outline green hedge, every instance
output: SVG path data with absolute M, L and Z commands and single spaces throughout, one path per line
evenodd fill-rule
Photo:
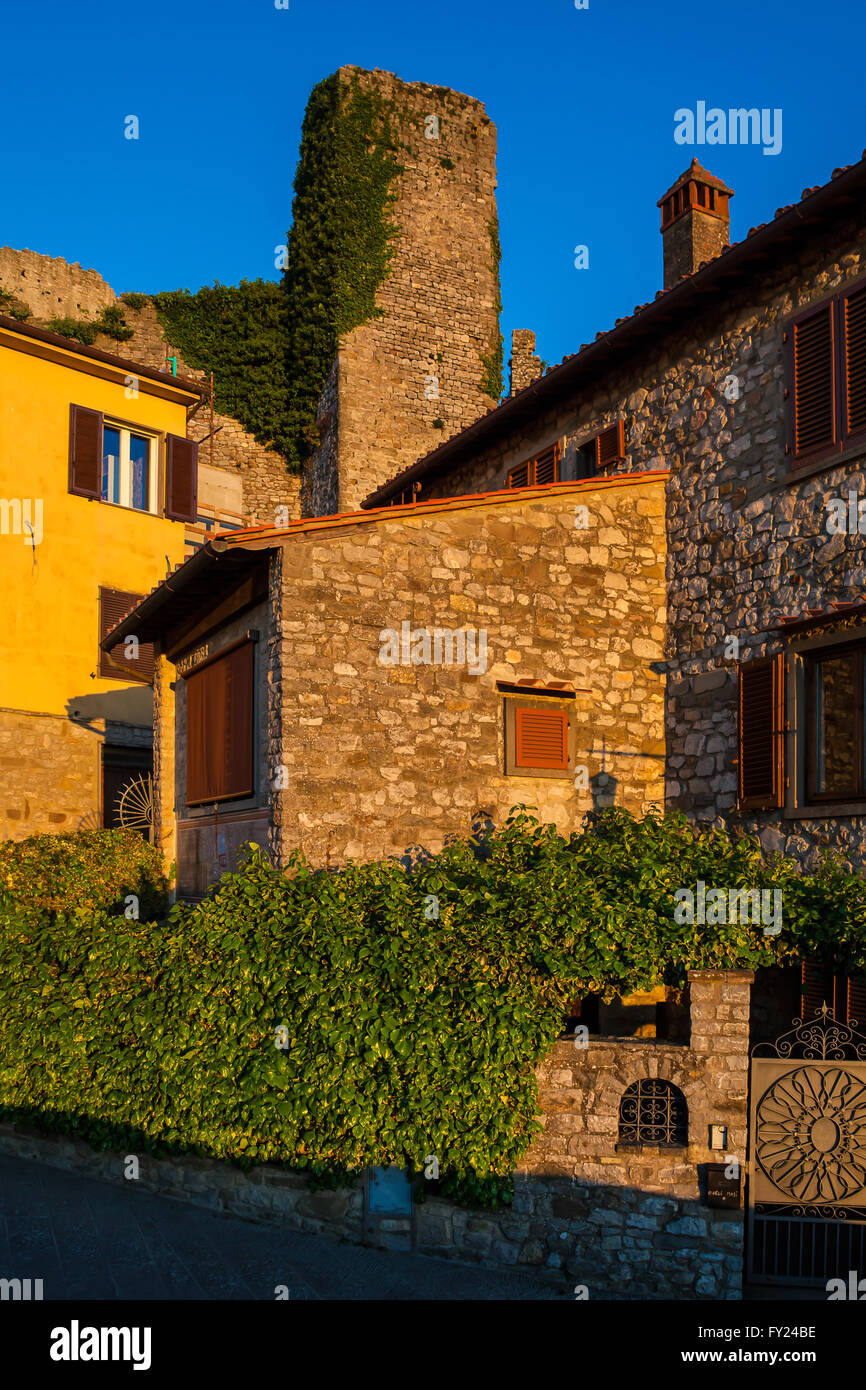
M 23 911 L 28 915 L 67 911 L 74 907 L 84 912 L 121 907 L 130 893 L 139 898 L 139 918 L 161 916 L 167 905 L 167 881 L 161 854 L 138 834 L 109 829 L 56 835 L 38 834 L 19 841 L 0 841 L 0 913 Z
M 828 862 L 813 874 L 799 875 L 789 862 L 766 863 L 756 845 L 718 831 L 698 836 L 679 817 L 635 819 L 616 810 L 602 816 L 595 830 L 564 838 L 521 812 L 478 848 L 460 841 L 409 873 L 397 862 L 352 864 L 340 873 L 316 872 L 297 854 L 285 875 L 272 869 L 253 846 L 240 873 L 226 876 L 203 904 L 175 907 L 164 925 L 132 921 L 102 909 L 37 915 L 7 905 L 0 915 L 0 1108 L 80 1134 L 96 1145 L 187 1151 L 245 1162 L 277 1161 L 318 1174 L 352 1173 L 371 1163 L 422 1166 L 426 1155 L 437 1155 L 446 1192 L 507 1201 L 507 1180 L 538 1128 L 535 1069 L 559 1033 L 565 1004 L 578 993 L 624 994 L 659 983 L 683 984 L 687 968 L 759 967 L 833 949 L 851 970 L 866 969 L 866 898 L 863 880 Z M 715 886 L 780 887 L 784 896 L 783 929 L 778 937 L 763 936 L 760 926 L 702 927 L 673 921 L 674 892 L 699 880 Z M 288 1048 L 274 1047 L 279 1026 L 286 1025 Z

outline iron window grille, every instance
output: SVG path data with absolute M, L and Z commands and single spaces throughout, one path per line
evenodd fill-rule
M 681 1091 L 669 1081 L 655 1079 L 643 1079 L 631 1084 L 621 1096 L 619 1115 L 619 1143 L 626 1145 L 649 1144 L 683 1148 L 688 1142 L 688 1118 L 686 1101 Z

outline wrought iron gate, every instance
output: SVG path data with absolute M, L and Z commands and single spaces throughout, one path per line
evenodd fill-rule
M 831 1278 L 846 1278 L 850 1269 L 866 1276 L 866 1037 L 852 1026 L 836 1021 L 826 1002 L 810 1021 L 794 1020 L 794 1028 L 771 1044 L 760 1044 L 753 1050 L 751 1066 L 749 1201 L 748 1218 L 748 1277 L 755 1282 L 823 1286 Z

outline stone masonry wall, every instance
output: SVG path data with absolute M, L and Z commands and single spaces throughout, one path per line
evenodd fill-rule
M 97 828 L 99 824 L 100 750 L 102 739 L 95 731 L 58 716 L 0 708 L 0 839 L 19 839 L 35 833 L 54 833 Z
M 153 738 L 149 728 L 100 717 L 75 719 L 53 714 L 0 708 L 0 839 L 20 839 L 36 833 L 61 833 L 98 828 L 102 822 L 102 749 L 105 744 L 141 749 L 148 756 Z
M 828 499 L 866 495 L 866 468 L 862 457 L 808 476 L 786 479 L 786 417 L 783 320 L 866 272 L 866 237 L 857 218 L 841 230 L 835 249 L 817 249 L 802 261 L 795 280 L 768 283 L 760 303 L 749 312 L 741 311 L 707 358 L 738 378 L 739 400 L 716 399 L 710 413 L 704 410 L 685 379 L 676 402 L 679 419 L 688 429 L 689 445 L 681 468 L 672 476 L 668 502 L 670 609 L 668 715 L 673 753 L 670 760 L 668 794 L 670 805 L 692 807 L 698 820 L 709 821 L 734 813 L 736 798 L 737 681 L 736 659 L 779 652 L 782 642 L 770 629 L 777 619 L 861 597 L 866 581 L 866 537 L 860 534 L 834 535 L 826 530 Z M 836 848 L 862 869 L 864 816 L 786 817 L 781 811 L 744 817 L 743 826 L 758 833 L 766 850 L 780 850 L 808 863 L 820 847 Z
M 529 1266 L 541 1277 L 591 1301 L 661 1299 L 734 1300 L 742 1296 L 743 1210 L 709 1208 L 703 1202 L 698 1166 L 720 1156 L 706 1148 L 708 1122 L 727 1124 L 730 1153 L 745 1158 L 750 974 L 746 971 L 694 971 L 690 973 L 693 1033 L 688 1048 L 592 1038 L 586 1050 L 578 1051 L 571 1040 L 560 1040 L 538 1073 L 544 1134 L 526 1155 L 515 1178 L 514 1205 L 497 1212 L 467 1210 L 433 1195 L 416 1204 L 411 1218 L 369 1220 L 362 1181 L 345 1190 L 311 1192 L 304 1176 L 266 1163 L 246 1173 L 225 1163 L 183 1155 L 167 1160 L 141 1154 L 139 1184 L 145 1189 L 209 1208 L 319 1234 L 493 1266 Z M 683 1090 L 689 1105 L 689 1147 L 677 1150 L 646 1146 L 624 1150 L 618 1143 L 618 1110 L 622 1092 L 636 1079 L 655 1076 L 667 1078 Z M 91 1150 L 81 1139 L 52 1135 L 6 1121 L 0 1124 L 0 1151 L 123 1184 L 125 1156 Z
M 450 510 L 408 509 L 325 530 L 294 533 L 284 544 L 280 665 L 282 755 L 289 786 L 276 796 L 274 848 L 278 859 L 300 844 L 313 859 L 380 858 L 421 844 L 435 851 L 448 834 L 465 834 L 477 813 L 501 823 L 516 801 L 534 804 L 564 831 L 579 826 L 586 811 L 614 800 L 640 814 L 659 802 L 663 749 L 661 681 L 651 668 L 662 654 L 664 634 L 662 480 L 650 478 L 563 486 Z M 495 684 L 523 679 L 575 683 L 576 763 L 587 769 L 588 787 L 576 790 L 571 780 L 504 775 L 503 700 Z M 487 633 L 486 669 L 475 674 L 457 665 L 386 665 L 379 662 L 382 630 L 401 632 L 404 621 L 413 629 L 467 629 Z
M 443 1256 L 457 1243 L 462 1252 L 559 1271 L 587 1289 L 588 1297 L 733 1299 L 741 1295 L 743 1254 L 743 1209 L 709 1209 L 703 1201 L 700 1167 L 723 1156 L 708 1148 L 710 1122 L 728 1126 L 728 1153 L 739 1158 L 743 1172 L 746 1160 L 750 971 L 690 971 L 691 1037 L 689 1046 L 594 1038 L 579 1050 L 571 1039 L 558 1041 L 538 1073 L 544 1131 L 524 1156 L 515 1179 L 515 1205 L 501 1214 L 462 1214 L 435 1199 L 419 1207 L 416 1217 L 418 1248 Z M 688 1106 L 688 1146 L 679 1150 L 653 1145 L 624 1146 L 618 1142 L 619 1102 L 628 1085 L 645 1078 L 664 1078 L 682 1090 Z
M 363 88 L 376 88 L 393 107 L 391 118 L 399 145 L 398 158 L 404 170 L 397 180 L 397 199 L 390 215 L 397 228 L 389 272 L 376 297 L 382 315 L 346 334 L 339 351 L 339 479 L 337 511 L 355 510 L 367 494 L 495 404 L 482 388 L 483 357 L 494 349 L 498 333 L 498 273 L 490 230 L 496 219 L 496 131 L 480 102 L 445 88 L 401 81 L 391 73 L 345 68 L 340 70 L 346 81 L 356 75 Z
M 543 374 L 542 360 L 535 354 L 536 336 L 532 330 L 513 330 L 512 335 L 512 348 L 510 362 L 510 395 L 515 395 Z
M 736 816 L 736 660 L 780 650 L 781 642 L 769 629 L 777 618 L 861 596 L 866 582 L 866 535 L 832 535 L 826 530 L 828 499 L 866 496 L 866 465 L 862 456 L 815 474 L 786 479 L 786 414 L 783 321 L 866 272 L 866 240 L 862 210 L 839 224 L 834 240 L 805 250 L 795 263 L 769 268 L 761 279 L 700 314 L 700 333 L 688 330 L 654 342 L 652 354 L 625 353 L 609 376 L 573 402 L 545 412 L 448 474 L 423 485 L 421 498 L 459 495 L 503 486 L 507 469 L 559 438 L 565 439 L 563 467 L 567 470 L 574 445 L 617 418 L 624 417 L 628 471 L 670 467 L 667 496 L 669 634 L 666 724 L 669 751 L 666 802 L 705 823 Z M 805 863 L 823 846 L 841 850 L 852 863 L 862 864 L 865 817 L 849 815 L 786 818 L 781 811 L 745 817 L 741 824 L 759 834 L 766 849 L 787 851 Z

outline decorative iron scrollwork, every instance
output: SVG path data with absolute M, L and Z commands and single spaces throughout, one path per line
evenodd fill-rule
M 776 1216 L 784 1218 L 795 1218 L 845 1221 L 859 1223 L 866 1221 L 866 1207 L 842 1206 L 830 1204 L 802 1204 L 755 1202 L 754 1213 L 758 1216 Z
M 793 1019 L 794 1028 L 777 1039 L 775 1043 L 760 1044 L 753 1049 L 753 1056 L 774 1056 L 784 1059 L 795 1059 L 829 1061 L 855 1060 L 866 1061 L 866 1037 L 858 1031 L 854 1020 L 847 1024 L 837 1021 L 832 1010 L 825 1002 L 812 1020 Z M 770 1049 L 763 1053 L 762 1048 Z
M 761 1097 L 756 1110 L 755 1156 L 762 1170 L 776 1188 L 802 1203 L 842 1201 L 866 1188 L 866 1081 L 843 1067 L 824 1068 L 804 1065 L 774 1080 Z

